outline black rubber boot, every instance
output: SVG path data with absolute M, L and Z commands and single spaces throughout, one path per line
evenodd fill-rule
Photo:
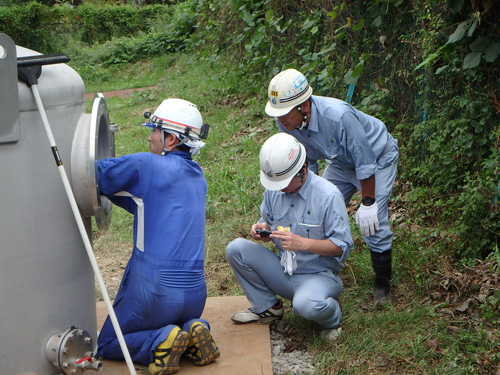
M 389 250 L 382 253 L 379 253 L 371 251 L 371 257 L 373 269 L 375 274 L 374 287 L 374 304 L 379 305 L 389 303 L 391 303 L 391 294 L 390 290 L 391 288 L 390 281 L 392 273 L 392 252 L 393 251 Z

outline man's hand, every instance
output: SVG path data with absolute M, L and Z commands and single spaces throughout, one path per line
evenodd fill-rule
M 378 211 L 378 205 L 376 201 L 372 205 L 368 206 L 361 204 L 356 214 L 356 223 L 359 227 L 361 232 L 364 236 L 370 236 L 375 234 L 379 230 Z
M 262 223 L 257 223 L 252 225 L 251 231 L 251 235 L 254 240 L 258 240 L 266 242 L 271 241 L 271 238 L 268 236 L 263 236 L 259 235 L 256 231 L 259 230 L 264 230 L 269 231 L 270 229 L 269 225 L 264 222 L 260 222 Z
M 284 250 L 297 251 L 304 250 L 305 248 L 304 241 L 303 243 L 304 238 L 294 233 L 288 232 L 278 231 L 274 231 L 271 235 L 272 238 L 281 240 L 281 245 Z

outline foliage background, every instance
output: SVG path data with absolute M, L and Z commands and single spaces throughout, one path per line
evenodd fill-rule
M 61 0 L 51 7 L 35 2 L 0 8 L 0 31 L 7 32 L 18 44 L 46 53 L 64 50 L 77 39 L 89 48 L 96 43 L 107 43 L 107 48 L 89 58 L 84 56 L 87 66 L 134 62 L 167 52 L 189 50 L 198 52 L 201 57 L 216 60 L 231 56 L 246 74 L 242 82 L 248 95 L 261 96 L 269 78 L 284 68 L 295 67 L 307 76 L 317 95 L 334 96 L 350 101 L 360 109 L 382 119 L 399 141 L 401 150 L 400 181 L 407 182 L 410 192 L 407 196 L 415 223 L 425 226 L 438 225 L 456 240 L 448 243 L 459 257 L 487 256 L 498 243 L 500 228 L 498 203 L 500 125 L 500 79 L 499 75 L 500 33 L 500 8 L 491 0 L 406 1 L 398 0 L 354 1 L 228 0 L 222 1 L 204 0 L 179 2 L 176 6 L 128 4 L 117 6 L 112 2 L 94 0 L 73 7 Z M 71 57 L 78 62 L 80 54 L 76 50 Z

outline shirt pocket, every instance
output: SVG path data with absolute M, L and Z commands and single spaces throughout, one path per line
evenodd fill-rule
M 289 225 L 291 223 L 285 223 L 283 220 L 285 216 L 284 214 L 274 213 L 268 213 L 268 217 L 270 228 L 271 226 L 271 231 L 278 231 L 277 227 L 280 225 L 284 227 Z
M 324 152 L 326 159 L 331 160 L 338 159 L 342 159 L 344 156 L 342 152 L 341 146 L 333 137 L 330 142 L 325 149 Z
M 324 239 L 325 237 L 322 220 L 311 218 L 303 218 L 297 218 L 297 234 L 305 238 L 320 239 Z

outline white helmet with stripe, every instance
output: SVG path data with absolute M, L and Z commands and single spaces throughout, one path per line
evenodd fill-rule
M 290 183 L 292 179 L 303 168 L 306 157 L 306 151 L 304 146 L 292 136 L 286 133 L 278 133 L 269 138 L 263 145 L 260 152 L 260 182 L 267 190 L 281 190 L 287 187 Z
M 202 117 L 196 105 L 186 100 L 174 98 L 170 98 L 163 101 L 153 114 L 149 116 L 145 115 L 149 120 L 149 122 L 143 125 L 153 128 L 158 127 L 167 131 L 172 131 L 187 136 L 192 139 L 206 139 L 208 131 L 205 132 L 205 126 L 203 122 Z
M 274 77 L 269 84 L 268 93 L 269 98 L 265 110 L 268 115 L 274 117 L 278 117 L 286 115 L 294 108 L 305 102 L 311 96 L 313 91 L 304 75 L 295 69 L 288 69 L 281 72 Z
M 143 114 L 149 121 L 141 125 L 153 128 L 160 128 L 162 131 L 162 144 L 164 144 L 165 138 L 165 133 L 174 133 L 180 141 L 175 147 L 180 146 L 184 144 L 189 147 L 192 154 L 198 154 L 204 145 L 201 139 L 206 139 L 208 135 L 209 125 L 203 122 L 202 117 L 196 105 L 186 100 L 174 98 L 170 98 L 164 100 L 156 110 L 152 116 L 150 111 Z M 170 150 L 164 149 L 162 156 Z

